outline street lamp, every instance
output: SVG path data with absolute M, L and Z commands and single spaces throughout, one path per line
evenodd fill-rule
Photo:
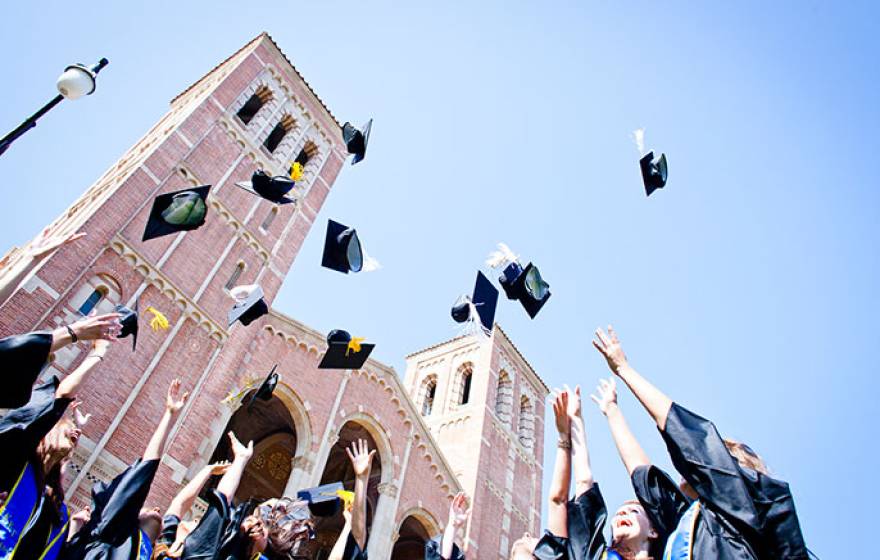
M 64 99 L 74 100 L 94 92 L 96 85 L 96 76 L 109 62 L 106 58 L 102 58 L 98 63 L 90 67 L 80 64 L 68 66 L 58 79 L 56 84 L 59 94 L 15 129 L 0 140 L 0 155 L 2 155 L 14 141 L 37 124 L 37 120 Z

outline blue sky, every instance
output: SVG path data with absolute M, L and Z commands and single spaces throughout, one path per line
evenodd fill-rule
M 876 189 L 878 42 L 873 29 L 879 11 L 871 3 L 763 2 L 718 3 L 504 2 L 184 2 L 120 3 L 20 2 L 6 8 L 0 27 L 5 60 L 0 126 L 9 130 L 54 94 L 54 80 L 66 64 L 110 58 L 93 97 L 62 104 L 0 158 L 8 204 L 0 235 L 2 249 L 24 242 L 64 209 L 165 112 L 169 99 L 259 32 L 267 29 L 341 120 L 375 120 L 368 159 L 344 170 L 321 215 L 356 225 L 368 251 L 385 265 L 381 272 L 346 277 L 319 267 L 322 231 L 312 232 L 274 306 L 320 330 L 343 327 L 378 342 L 376 356 L 404 372 L 403 355 L 454 334 L 447 310 L 498 240 L 540 265 L 554 295 L 534 322 L 514 303 L 501 302 L 498 320 L 548 383 L 593 385 L 607 370 L 588 342 L 595 326 L 615 323 L 632 363 L 676 400 L 716 421 L 723 433 L 747 441 L 792 485 L 808 543 L 821 557 L 831 557 L 852 518 L 839 512 L 863 510 L 878 498 L 869 470 L 878 463 L 875 365 L 880 355 L 877 242 L 880 195 Z M 596 475 L 612 508 L 631 493 L 600 413 L 588 400 L 586 419 Z M 645 198 L 630 131 L 645 126 L 647 147 L 668 153 L 671 176 L 667 188 Z M 656 462 L 668 465 L 659 436 L 629 394 L 621 394 L 622 407 Z

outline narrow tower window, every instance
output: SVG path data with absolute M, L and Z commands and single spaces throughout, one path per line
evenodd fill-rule
M 275 126 L 270 133 L 264 143 L 265 148 L 271 153 L 273 154 L 289 131 L 291 131 L 294 127 L 295 123 L 290 115 L 285 115 Z
M 267 86 L 261 86 L 257 90 L 239 110 L 237 113 L 238 118 L 246 125 L 250 123 L 250 122 L 259 111 L 271 98 L 271 92 Z
M 230 290 L 236 286 L 239 279 L 241 275 L 245 268 L 245 264 L 243 262 L 239 261 L 230 277 L 224 286 L 226 290 Z
M 271 225 L 278 213 L 278 207 L 274 206 L 269 212 L 260 227 L 262 230 L 267 231 Z
M 521 398 L 518 432 L 519 441 L 527 450 L 532 450 L 534 442 L 534 418 L 533 407 L 527 396 Z
M 436 389 L 437 383 L 436 376 L 429 376 L 424 380 L 422 385 L 421 406 L 421 414 L 424 416 L 429 416 L 432 411 L 436 393 Z
M 83 315 L 88 315 L 107 294 L 106 288 L 100 287 L 94 289 L 88 297 L 80 306 L 77 312 Z
M 502 370 L 500 373 L 496 393 L 495 408 L 495 412 L 501 422 L 505 424 L 509 425 L 510 421 L 513 396 L 513 390 L 511 378 L 507 372 Z
M 457 373 L 456 393 L 457 393 L 455 402 L 459 405 L 464 405 L 469 402 L 473 369 L 472 363 L 468 362 L 459 366 Z

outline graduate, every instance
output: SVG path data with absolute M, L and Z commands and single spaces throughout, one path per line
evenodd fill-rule
M 25 249 L 22 254 L 22 258 L 16 259 L 9 267 L 7 262 L 2 263 L 2 274 L 0 274 L 0 305 L 4 304 L 14 292 L 16 288 L 20 286 L 41 263 L 57 249 L 63 246 L 74 242 L 86 236 L 86 233 L 73 232 L 59 235 L 50 233 L 51 226 L 43 230 Z
M 680 488 L 661 470 L 647 464 L 647 458 L 640 458 L 632 479 L 639 497 L 658 527 L 672 528 L 662 558 L 671 560 L 688 559 L 809 559 L 788 484 L 770 476 L 761 458 L 745 444 L 724 440 L 711 422 L 675 403 L 630 366 L 613 329 L 609 325 L 607 334 L 598 328 L 593 344 L 605 358 L 612 372 L 626 384 L 655 422 L 667 446 L 674 466 L 684 479 Z
M 555 395 L 553 405 L 556 426 L 559 434 L 554 472 L 548 496 L 548 529 L 540 539 L 527 533 L 512 544 L 509 559 L 514 560 L 567 560 L 571 559 L 569 540 L 568 498 L 570 489 L 572 441 L 571 436 L 571 423 L 568 413 L 569 393 L 563 390 Z
M 104 315 L 85 317 L 69 325 L 59 327 L 52 331 L 40 331 L 0 338 L 0 363 L 3 373 L 3 390 L 0 394 L 0 408 L 16 408 L 24 406 L 30 399 L 32 388 L 38 377 L 48 363 L 50 354 L 68 345 L 81 341 L 90 341 L 98 339 L 113 339 L 120 333 L 119 314 L 112 313 Z
M 240 443 L 233 433 L 229 432 L 230 445 L 233 453 L 233 460 L 221 478 L 216 489 L 212 490 L 208 496 L 208 508 L 195 527 L 183 540 L 182 549 L 178 556 L 164 556 L 168 558 L 178 558 L 182 560 L 211 560 L 228 557 L 221 555 L 221 549 L 232 525 L 238 530 L 241 522 L 241 518 L 234 518 L 231 503 L 240 483 L 244 471 L 253 454 L 253 441 L 246 446 Z M 259 527 L 247 527 L 249 540 L 256 541 L 252 549 L 259 549 L 260 545 L 265 546 L 267 535 L 258 531 Z M 262 549 L 255 553 L 260 554 Z
M 198 520 L 182 521 L 183 516 L 190 511 L 201 490 L 211 477 L 225 474 L 231 464 L 224 461 L 205 466 L 182 488 L 174 498 L 165 513 L 162 520 L 162 530 L 156 541 L 153 554 L 153 560 L 162 560 L 179 558 L 183 551 L 183 544 L 186 537 L 198 523 Z
M 96 483 L 92 489 L 92 499 L 90 519 L 71 539 L 62 557 L 66 560 L 151 560 L 154 544 L 162 529 L 162 518 L 157 508 L 143 508 L 159 465 L 173 420 L 185 404 L 188 393 L 181 394 L 181 381 L 174 378 L 167 391 L 164 413 L 141 458 L 108 483 Z
M 579 386 L 573 392 L 565 388 L 568 395 L 568 412 L 571 423 L 572 458 L 576 483 L 575 500 L 568 502 L 569 536 L 573 560 L 599 560 L 603 559 L 642 560 L 660 560 L 659 556 L 653 555 L 659 535 L 643 507 L 635 500 L 628 501 L 618 508 L 611 520 L 612 541 L 609 547 L 603 534 L 604 525 L 608 515 L 604 500 L 598 485 L 593 478 L 586 439 L 586 433 L 582 416 L 582 407 Z
M 349 513 L 343 512 L 346 522 L 327 560 L 367 560 L 366 497 L 372 462 L 377 450 L 369 450 L 367 440 L 359 439 L 351 444 L 351 448 L 346 448 L 346 452 L 350 460 L 355 476 L 354 500 Z
M 62 481 L 63 468 L 78 442 L 81 432 L 72 419 L 65 417 L 66 411 L 89 372 L 103 359 L 109 344 L 105 339 L 93 341 L 92 349 L 78 367 L 61 382 L 54 376 L 49 382 L 34 388 L 28 402 L 23 406 L 10 411 L 0 419 L 0 445 L 5 453 L 0 465 L 0 557 L 6 560 L 54 560 L 59 557 L 66 543 L 68 518 Z
M 453 499 L 450 505 L 448 521 L 445 529 L 440 539 L 435 538 L 426 543 L 425 552 L 425 560 L 465 560 L 465 556 L 455 542 L 458 532 L 466 526 L 471 512 L 467 496 L 464 492 L 459 492 Z

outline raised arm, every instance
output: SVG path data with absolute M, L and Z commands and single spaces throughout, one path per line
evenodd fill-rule
M 455 541 L 458 531 L 466 525 L 470 514 L 470 510 L 467 495 L 463 492 L 459 492 L 453 499 L 450 505 L 448 521 L 441 540 L 441 558 L 444 560 L 450 560 L 454 557 L 455 547 Z
M 91 315 L 84 317 L 69 325 L 59 327 L 52 331 L 52 341 L 50 351 L 54 352 L 74 342 L 103 339 L 112 341 L 121 332 L 120 313 L 109 313 L 101 315 Z
M 237 490 L 245 468 L 253 454 L 253 441 L 249 442 L 247 448 L 239 442 L 231 430 L 228 434 L 231 446 L 234 456 L 232 463 L 221 479 L 217 488 L 218 492 L 224 495 L 228 503 L 231 503 L 235 493 Z
M 211 476 L 218 475 L 223 475 L 231 467 L 231 463 L 225 461 L 204 466 L 178 493 L 174 498 L 166 511 L 166 515 L 172 515 L 180 519 L 184 514 L 190 510 L 199 493 Z
M 654 386 L 629 365 L 616 334 L 610 324 L 606 335 L 601 328 L 596 330 L 598 341 L 594 340 L 593 344 L 605 358 L 612 372 L 622 379 L 654 420 L 660 430 L 665 430 L 666 420 L 673 403 L 671 399 Z
M 557 391 L 553 403 L 553 408 L 556 426 L 559 436 L 553 478 L 549 489 L 548 500 L 548 530 L 556 536 L 568 538 L 568 514 L 567 509 L 570 489 L 572 440 L 570 427 L 571 423 L 568 415 L 569 395 L 567 391 Z
M 629 475 L 633 474 L 638 467 L 650 465 L 650 460 L 631 431 L 618 405 L 615 381 L 613 377 L 608 380 L 600 379 L 597 388 L 598 396 L 591 395 L 592 400 L 596 403 L 600 410 L 607 419 L 611 433 L 618 451 Z
M 371 464 L 376 451 L 368 449 L 367 441 L 362 439 L 352 443 L 351 448 L 346 450 L 355 473 L 355 498 L 352 510 L 351 533 L 359 548 L 364 551 L 366 543 L 366 497 L 371 468 Z
M 74 398 L 77 392 L 89 373 L 99 362 L 103 360 L 110 343 L 106 340 L 102 339 L 97 339 L 93 341 L 92 348 L 89 353 L 76 369 L 61 381 L 56 389 L 55 394 L 55 398 Z
M 185 391 L 181 397 L 180 390 L 181 383 L 179 379 L 174 379 L 169 387 L 167 392 L 165 410 L 159 424 L 149 442 L 143 456 L 143 461 L 157 460 L 161 458 L 173 418 L 181 409 L 185 403 L 189 393 Z
M 65 244 L 70 243 L 84 237 L 87 233 L 75 233 L 59 236 L 49 236 L 49 228 L 45 228 L 31 243 L 26 250 L 23 258 L 13 267 L 5 272 L 0 279 L 0 306 L 4 303 L 34 268 L 56 249 Z
M 568 407 L 567 412 L 571 426 L 571 452 L 576 489 L 575 496 L 579 496 L 586 492 L 593 486 L 594 482 L 590 461 L 584 422 L 582 416 L 582 404 L 579 385 L 572 391 L 566 386 L 566 392 L 568 396 Z
M 351 529 L 352 517 L 351 511 L 343 509 L 344 525 L 334 545 L 329 554 L 327 560 L 343 560 L 346 546 Z

